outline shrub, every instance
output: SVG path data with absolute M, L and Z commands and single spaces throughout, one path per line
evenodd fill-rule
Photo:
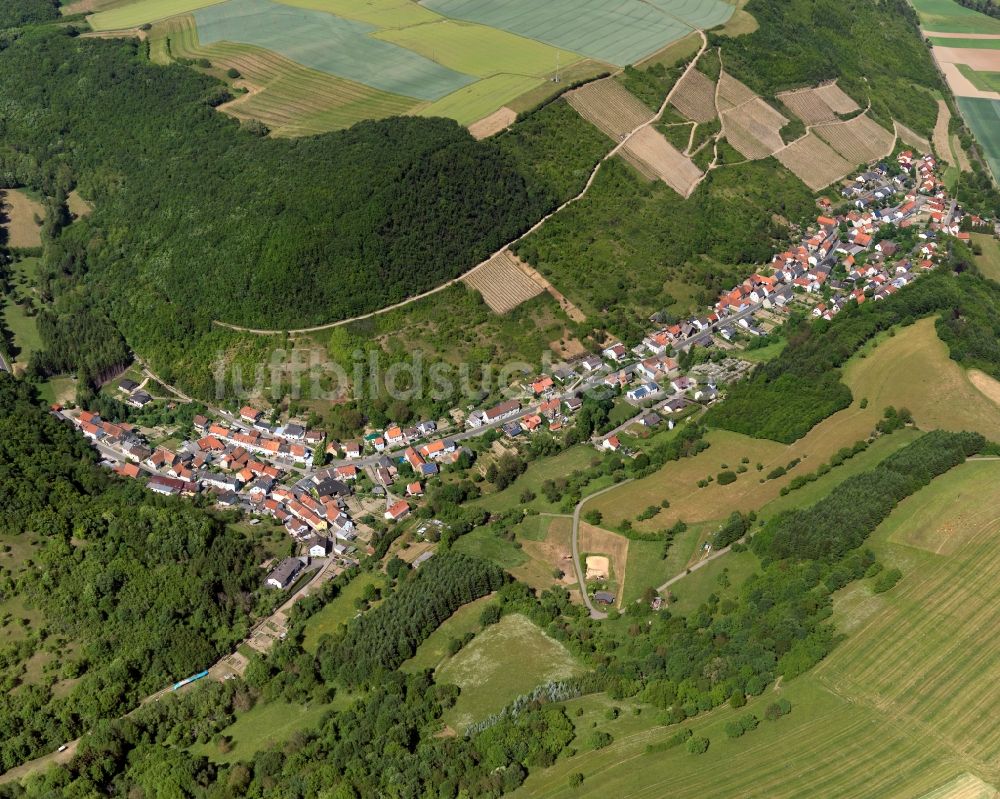
M 705 737 L 692 737 L 687 742 L 686 748 L 689 754 L 702 754 L 708 750 L 709 746 L 709 739 Z
M 717 482 L 721 485 L 727 485 L 736 481 L 737 477 L 736 473 L 730 470 L 720 472 L 717 476 Z
M 594 749 L 600 749 L 610 745 L 613 741 L 613 737 L 607 732 L 599 730 L 595 730 L 588 738 L 588 744 Z
M 902 573 L 898 568 L 894 568 L 880 574 L 875 581 L 873 588 L 874 593 L 882 593 L 887 591 L 894 587 L 897 582 L 903 577 Z

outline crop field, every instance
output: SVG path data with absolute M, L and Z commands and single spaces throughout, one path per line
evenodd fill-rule
M 287 6 L 267 0 L 229 0 L 194 12 L 200 40 L 207 45 L 220 41 L 238 42 L 268 49 L 307 67 L 361 83 L 383 91 L 430 101 L 438 99 L 474 81 L 474 77 L 452 70 L 409 50 L 369 36 L 377 29 L 366 23 L 341 18 L 322 12 Z
M 835 121 L 837 117 L 836 113 L 824 102 L 814 89 L 808 88 L 778 94 L 777 97 L 790 111 L 807 125 L 814 125 L 818 123 Z
M 956 47 L 1000 49 L 1000 33 L 996 34 L 981 34 L 982 38 L 961 38 L 960 35 L 948 36 L 932 36 L 928 37 L 934 46 Z
M 1000 52 L 997 55 L 997 63 L 992 71 L 978 71 L 965 64 L 957 64 L 959 70 L 978 90 L 988 92 L 996 92 L 1000 93 Z
M 469 132 L 475 139 L 480 140 L 490 137 L 502 131 L 512 125 L 517 120 L 517 113 L 505 106 L 469 125 Z
M 419 114 L 425 116 L 442 116 L 454 119 L 464 125 L 476 122 L 497 109 L 498 105 L 503 106 L 544 83 L 541 79 L 529 76 L 501 74 L 480 80 L 462 88 L 420 109 Z
M 276 136 L 308 135 L 347 127 L 363 119 L 403 114 L 414 108 L 418 101 L 384 92 L 316 70 L 308 69 L 293 61 L 270 51 L 247 45 L 221 42 L 205 47 L 200 44 L 193 17 L 188 15 L 157 24 L 150 35 L 151 57 L 159 63 L 168 63 L 174 58 L 208 58 L 221 73 L 230 67 L 240 71 L 243 83 L 251 88 L 250 92 L 221 107 L 224 112 L 241 119 L 257 118 L 267 125 Z
M 324 12 L 368 23 L 379 28 L 398 28 L 440 21 L 441 17 L 413 0 L 280 0 L 285 4 Z
M 1000 34 L 1000 20 L 988 16 L 962 6 L 953 0 L 909 0 L 919 14 L 921 26 L 925 32 L 939 32 L 985 34 Z
M 99 31 L 131 28 L 193 11 L 212 4 L 218 0 L 140 0 L 88 16 L 88 21 L 93 29 Z
M 754 98 L 722 112 L 722 131 L 726 139 L 733 147 L 747 158 L 757 159 L 768 157 L 785 146 L 779 131 L 789 120 L 759 97 Z
M 623 158 L 635 167 L 648 178 L 662 180 L 684 198 L 689 196 L 703 175 L 693 161 L 680 152 L 667 141 L 663 134 L 648 125 L 632 136 L 620 152 Z
M 588 84 L 564 95 L 567 102 L 582 116 L 617 143 L 627 134 L 652 118 L 653 114 L 645 105 L 616 81 L 610 78 Z
M 806 184 L 811 190 L 818 191 L 846 175 L 857 165 L 848 162 L 814 133 L 811 132 L 776 153 L 775 157 Z
M 754 92 L 742 83 L 724 71 L 720 73 L 718 92 L 718 103 L 720 111 L 725 111 L 758 98 Z
M 929 141 L 924 137 L 909 128 L 894 120 L 894 128 L 896 137 L 904 143 L 916 149 L 919 154 L 926 154 L 931 152 L 931 146 Z
M 581 673 L 583 668 L 563 645 L 546 634 L 525 616 L 512 613 L 478 634 L 475 639 L 441 667 L 436 674 L 436 682 L 459 685 L 461 693 L 454 707 L 445 712 L 445 721 L 453 728 L 461 732 L 470 724 L 500 710 L 515 698 L 547 682 L 570 678 Z
M 887 156 L 892 150 L 895 143 L 895 135 L 880 126 L 864 114 L 847 121 L 834 123 L 814 128 L 814 132 L 853 166 Z
M 1000 182 L 1000 101 L 977 98 L 958 97 L 957 101 L 962 114 L 983 150 L 985 156 L 996 182 Z
M 610 3 L 599 0 L 552 0 L 546 3 L 519 0 L 497 3 L 490 0 L 426 0 L 424 6 L 447 17 L 479 23 L 537 40 L 602 61 L 620 66 L 637 62 L 697 28 L 708 28 L 725 22 L 733 13 L 733 6 L 719 0 L 656 0 L 647 4 L 637 0 L 616 0 Z
M 502 314 L 508 312 L 522 303 L 542 293 L 543 289 L 541 285 L 531 278 L 523 262 L 506 249 L 490 259 L 472 273 L 461 279 L 471 288 L 481 293 L 486 303 L 495 313 Z
M 696 69 L 692 69 L 679 81 L 669 103 L 686 117 L 698 123 L 706 123 L 716 118 L 715 97 L 715 83 L 700 71 Z

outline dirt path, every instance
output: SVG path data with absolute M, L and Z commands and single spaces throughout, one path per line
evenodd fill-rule
M 584 197 L 588 193 L 604 163 L 614 157 L 636 133 L 659 121 L 680 82 L 695 65 L 708 46 L 707 38 L 702 30 L 698 32 L 702 40 L 701 48 L 667 94 L 659 109 L 652 117 L 629 132 L 595 165 L 581 191 L 544 216 L 527 230 L 464 273 L 434 288 L 389 306 L 368 313 L 337 321 L 309 327 L 287 330 L 250 328 L 213 319 L 214 325 L 239 332 L 261 335 L 304 334 L 323 331 L 371 318 L 400 308 L 438 293 L 463 280 L 481 269 L 493 258 L 507 250 L 538 230 L 555 215 Z
M 575 507 L 572 519 L 571 545 L 573 564 L 582 599 L 592 618 L 597 619 L 607 618 L 607 613 L 597 609 L 591 600 L 587 592 L 585 575 L 580 563 L 579 540 L 580 515 L 583 507 L 588 501 L 629 483 L 631 478 L 594 493 L 582 499 Z

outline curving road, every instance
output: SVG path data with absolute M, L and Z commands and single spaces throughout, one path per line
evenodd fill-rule
M 589 495 L 581 500 L 574 509 L 572 526 L 571 543 L 573 563 L 583 601 L 593 619 L 602 619 L 607 618 L 607 613 L 596 608 L 587 593 L 585 575 L 580 560 L 578 540 L 580 517 L 583 505 L 590 500 L 626 484 L 632 481 L 632 478 L 620 482 Z
M 485 266 L 490 260 L 505 251 L 542 227 L 546 222 L 565 208 L 583 198 L 589 191 L 602 165 L 617 154 L 633 136 L 641 130 L 659 121 L 666 109 L 677 87 L 688 73 L 695 68 L 697 62 L 708 46 L 708 41 L 703 31 L 698 30 L 702 43 L 700 48 L 683 73 L 674 84 L 665 97 L 660 107 L 652 117 L 629 132 L 596 164 L 581 191 L 544 216 L 529 229 L 492 254 L 486 259 L 462 274 L 432 289 L 394 304 L 359 316 L 314 326 L 296 329 L 282 330 L 249 328 L 213 319 L 215 325 L 239 332 L 260 335 L 303 334 L 323 331 L 373 317 L 399 308 L 437 293 L 466 278 Z

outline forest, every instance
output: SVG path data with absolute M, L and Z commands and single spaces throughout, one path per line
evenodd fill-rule
M 85 280 L 88 301 L 115 321 L 132 347 L 155 362 L 181 361 L 191 350 L 190 341 L 208 335 L 212 319 L 272 328 L 320 323 L 376 309 L 437 285 L 469 268 L 536 220 L 553 205 L 562 186 L 520 173 L 515 158 L 494 142 L 476 142 L 452 120 L 409 117 L 362 123 L 346 131 L 295 140 L 264 138 L 211 108 L 228 98 L 226 87 L 186 67 L 150 65 L 139 41 L 80 39 L 66 30 L 38 28 L 0 46 L 0 93 L 5 101 L 0 161 L 2 185 L 29 185 L 52 197 L 75 187 L 96 206 L 93 215 L 76 223 L 47 262 L 57 298 Z
M 907 325 L 928 314 L 940 314 L 936 326 L 939 337 L 948 345 L 951 358 L 964 366 L 978 368 L 1000 378 L 1000 285 L 975 274 L 970 253 L 960 242 L 950 242 L 953 251 L 947 263 L 883 301 L 850 304 L 830 322 L 800 319 L 789 324 L 788 345 L 778 358 L 757 367 L 750 378 L 731 387 L 726 401 L 711 408 L 705 418 L 706 424 L 790 444 L 803 436 L 817 423 L 851 404 L 851 390 L 841 381 L 839 368 L 864 344 L 880 332 L 897 325 Z
M 30 385 L 0 372 L 0 516 L 5 547 L 30 551 L 17 569 L 5 568 L 0 576 L 0 602 L 17 598 L 42 616 L 27 626 L 25 639 L 0 651 L 0 676 L 4 689 L 0 704 L 0 768 L 5 769 L 55 748 L 98 723 L 131 709 L 140 698 L 211 663 L 245 635 L 256 603 L 255 592 L 261 579 L 253 547 L 221 521 L 183 500 L 157 498 L 136 482 L 121 480 L 95 465 L 95 452 L 69 425 L 40 407 Z M 26 661 L 37 653 L 57 666 L 38 680 L 25 673 Z
M 0 6 L 0 30 L 28 24 L 40 23 L 56 19 L 60 16 L 60 4 L 58 0 L 5 0 Z

